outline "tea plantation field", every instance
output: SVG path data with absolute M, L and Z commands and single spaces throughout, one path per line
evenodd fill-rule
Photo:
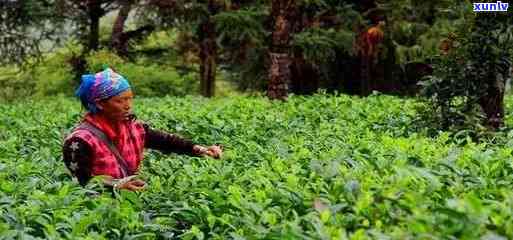
M 452 141 L 448 133 L 441 132 L 434 137 L 427 137 L 428 129 L 413 126 L 412 120 L 416 118 L 414 101 L 376 95 L 366 99 L 344 96 L 330 96 L 321 94 L 311 97 L 291 97 L 287 103 L 271 102 L 261 97 L 234 97 L 209 100 L 195 97 L 179 98 L 135 99 L 135 108 L 138 118 L 150 123 L 153 127 L 180 134 L 202 144 L 218 143 L 224 145 L 225 155 L 219 160 L 147 151 L 140 177 L 148 183 L 146 191 L 137 193 L 123 191 L 112 194 L 93 182 L 84 189 L 68 173 L 61 158 L 61 145 L 64 134 L 80 119 L 81 109 L 77 100 L 61 98 L 0 105 L 0 239 L 504 239 L 513 238 L 513 134 L 507 132 L 494 144 Z M 508 113 L 513 110 L 508 103 Z M 508 115 L 508 126 L 512 122 Z

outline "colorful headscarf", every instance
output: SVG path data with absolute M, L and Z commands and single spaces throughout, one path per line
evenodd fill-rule
M 94 114 L 98 112 L 96 102 L 102 100 L 115 96 L 131 88 L 127 80 L 122 76 L 115 72 L 110 68 L 108 68 L 103 71 L 95 74 L 90 74 L 82 75 L 82 80 L 81 84 L 77 90 L 76 90 L 75 94 L 81 101 L 83 106 L 90 112 Z

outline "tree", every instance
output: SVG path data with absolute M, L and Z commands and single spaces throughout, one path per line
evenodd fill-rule
M 0 64 L 8 64 L 10 63 L 23 64 L 29 59 L 39 58 L 45 50 L 49 50 L 58 45 L 65 37 L 66 32 L 64 30 L 65 22 L 63 17 L 55 13 L 55 6 L 53 0 L 25 0 L 23 1 L 0 1 Z
M 101 47 L 110 47 L 119 55 L 123 57 L 128 57 L 129 50 L 128 43 L 133 39 L 139 39 L 146 36 L 154 30 L 154 26 L 150 24 L 140 26 L 134 30 L 128 31 L 124 31 L 127 19 L 131 11 L 135 10 L 142 9 L 148 5 L 158 5 L 161 1 L 117 0 L 56 0 L 57 12 L 61 12 L 71 27 L 70 35 L 78 39 L 82 46 L 82 52 L 71 57 L 70 62 L 73 67 L 77 80 L 85 72 L 87 63 L 85 57 L 89 52 L 98 50 Z M 119 11 L 112 27 L 111 41 L 104 46 L 100 46 L 100 18 L 114 11 Z
M 115 0 L 57 0 L 58 12 L 61 12 L 72 25 L 72 30 L 71 34 L 77 38 L 80 39 L 84 47 L 84 52 L 88 52 L 99 48 L 99 40 L 100 18 L 104 16 L 108 13 L 117 9 L 118 7 Z
M 332 81 L 338 77 L 336 72 L 340 67 L 335 64 L 337 54 L 350 52 L 353 38 L 351 21 L 360 19 L 358 14 L 349 6 L 347 2 L 335 0 L 331 1 L 297 1 L 291 11 L 285 10 L 290 15 L 289 30 L 288 40 L 282 41 L 276 41 L 276 9 L 273 17 L 272 2 L 270 11 L 267 5 L 256 2 L 245 1 L 246 8 L 234 11 L 225 11 L 216 16 L 217 25 L 221 38 L 222 51 L 221 56 L 230 60 L 228 67 L 237 83 L 243 91 L 249 88 L 259 90 L 280 89 L 272 86 L 276 78 L 270 78 L 273 62 L 271 57 L 274 49 L 279 54 L 286 53 L 289 62 L 284 64 L 289 67 L 281 67 L 283 76 L 288 76 L 281 86 L 283 95 L 292 92 L 298 94 L 309 94 L 316 91 L 320 87 L 330 87 L 337 84 Z M 274 61 L 274 67 L 279 66 L 279 61 Z
M 199 54 L 200 62 L 200 93 L 206 97 L 213 97 L 215 94 L 215 83 L 217 68 L 217 64 L 218 50 L 216 42 L 217 35 L 213 18 L 222 8 L 216 0 L 208 0 L 206 7 L 207 11 L 200 23 L 198 27 L 198 33 L 200 50 Z
M 298 15 L 297 0 L 273 0 L 271 4 L 272 32 L 271 43 L 269 49 L 270 64 L 269 71 L 269 79 L 267 95 L 270 99 L 286 100 L 288 93 L 288 87 L 291 77 L 290 67 L 292 63 L 291 50 L 290 44 L 294 31 L 294 24 L 296 24 Z
M 140 1 L 134 0 L 118 0 L 117 3 L 119 6 L 119 11 L 117 16 L 113 25 L 111 37 L 111 46 L 114 51 L 119 55 L 123 57 L 128 57 L 129 51 L 129 42 L 132 40 L 138 40 L 143 38 L 147 36 L 155 30 L 155 26 L 151 23 L 143 24 L 134 30 L 125 31 L 126 22 L 131 11 L 135 9 L 136 10 L 144 11 L 145 5 L 156 5 L 158 6 L 163 4 L 162 1 L 152 1 L 144 3 Z M 174 7 L 174 5 L 165 5 L 161 7 Z
M 54 14 L 61 14 L 66 20 L 69 30 L 68 35 L 78 40 L 82 46 L 82 50 L 78 55 L 74 53 L 70 58 L 69 62 L 72 66 L 75 75 L 75 79 L 79 82 L 80 76 L 87 70 L 87 63 L 84 57 L 91 51 L 99 50 L 100 45 L 99 40 L 100 18 L 106 15 L 107 13 L 116 9 L 115 0 L 56 0 L 55 3 L 56 8 Z
M 203 96 L 208 97 L 214 96 L 216 72 L 217 68 L 218 49 L 216 42 L 217 33 L 216 32 L 213 17 L 225 8 L 224 2 L 212 0 L 203 1 L 195 0 L 181 2 L 181 4 L 177 4 L 173 1 L 159 1 L 157 0 L 152 2 L 152 7 L 153 11 L 146 13 L 146 21 L 153 21 L 161 28 L 171 28 L 175 27 L 184 32 L 194 32 L 192 40 L 199 50 L 197 53 L 200 62 L 199 66 L 200 86 L 200 92 Z
M 464 128 L 481 123 L 489 129 L 496 130 L 503 126 L 505 81 L 510 77 L 510 71 L 513 53 L 513 19 L 504 13 L 468 13 L 465 24 L 459 27 L 450 39 L 452 41 L 444 41 L 443 54 L 438 58 L 434 68 L 436 72 L 423 83 L 424 87 L 423 93 L 433 107 L 430 112 L 442 123 L 442 128 Z
M 480 85 L 480 88 L 478 101 L 486 116 L 485 125 L 495 130 L 504 125 L 504 96 L 506 79 L 510 78 L 513 53 L 513 21 L 511 17 L 505 14 L 497 13 L 492 17 L 480 13 L 475 20 L 474 32 L 470 36 L 469 43 L 469 49 L 470 66 L 473 70 L 468 75 L 470 80 Z
M 246 90 L 250 89 L 254 90 L 265 91 L 267 84 L 267 67 L 268 62 L 267 58 L 269 35 L 269 18 L 267 6 L 261 2 L 249 0 L 243 1 L 232 1 L 230 5 L 227 5 L 226 10 L 219 13 L 214 17 L 215 27 L 218 34 L 217 41 L 219 48 L 219 56 L 218 60 L 220 68 L 225 70 L 231 73 L 229 79 L 236 83 L 240 90 Z
M 357 50 L 357 54 L 360 59 L 360 82 L 361 80 L 360 88 L 361 86 L 360 93 L 365 96 L 370 94 L 372 90 L 378 90 L 376 76 L 372 75 L 376 66 L 379 54 L 380 54 L 380 45 L 382 45 L 384 40 L 384 31 L 385 21 L 380 21 L 379 23 L 362 32 L 359 36 L 356 44 Z
M 146 18 L 155 21 L 157 26 L 164 28 L 176 28 L 183 33 L 181 36 L 191 36 L 185 39 L 188 43 L 178 43 L 194 51 L 197 56 L 199 65 L 200 87 L 200 92 L 203 96 L 210 97 L 215 96 L 215 83 L 217 71 L 220 66 L 227 69 L 232 68 L 242 63 L 250 46 L 259 45 L 262 40 L 261 9 L 252 7 L 262 6 L 253 0 L 221 1 L 209 0 L 205 1 L 195 0 L 187 1 L 171 6 L 153 8 L 153 11 L 146 12 Z
M 294 59 L 292 67 L 292 89 L 294 93 L 305 94 L 309 94 L 314 92 L 321 88 L 330 91 L 334 91 L 341 90 L 346 79 L 345 72 L 353 71 L 348 61 L 354 53 L 352 45 L 354 41 L 355 37 L 353 30 L 355 26 L 361 24 L 362 20 L 361 16 L 348 1 L 331 0 L 324 0 L 322 1 L 302 1 L 299 6 L 301 14 L 297 33 L 293 35 L 293 55 Z
M 128 45 L 128 40 L 127 36 L 124 32 L 125 23 L 128 17 L 134 3 L 134 1 L 130 0 L 120 0 L 119 3 L 121 7 L 120 8 L 117 16 L 114 23 L 112 31 L 111 40 L 111 45 L 118 55 L 123 56 L 127 55 L 128 48 L 127 43 Z
M 429 59 L 438 54 L 438 43 L 463 17 L 459 14 L 470 4 L 466 2 L 456 2 L 445 0 L 435 0 L 431 1 L 415 0 L 368 0 L 361 3 L 357 8 L 369 23 L 358 26 L 357 31 L 359 36 L 355 42 L 356 60 L 359 70 L 357 75 L 353 76 L 354 79 L 360 79 L 360 82 L 354 82 L 353 86 L 357 85 L 360 89 L 353 89 L 356 94 L 368 95 L 374 90 L 386 93 L 397 93 L 401 94 L 414 92 L 418 81 L 423 74 L 410 74 L 414 72 L 429 72 Z M 370 49 L 373 53 L 369 54 Z

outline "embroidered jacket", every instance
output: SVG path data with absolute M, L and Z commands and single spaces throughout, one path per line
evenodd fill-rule
M 194 144 L 190 141 L 175 135 L 151 129 L 148 125 L 134 119 L 122 122 L 117 127 L 117 131 L 103 119 L 94 115 L 87 114 L 84 120 L 101 130 L 114 144 L 124 159 L 127 167 L 129 176 L 138 172 L 143 156 L 144 148 L 156 149 L 168 154 L 172 152 L 183 154 L 198 155 L 192 151 Z M 72 174 L 76 176 L 81 184 L 85 185 L 91 177 L 99 175 L 107 175 L 116 178 L 120 178 L 124 177 L 121 172 L 118 161 L 106 144 L 86 129 L 78 129 L 69 134 L 64 142 L 63 149 L 63 156 L 65 164 Z

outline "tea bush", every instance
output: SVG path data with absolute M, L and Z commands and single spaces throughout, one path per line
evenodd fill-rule
M 237 97 L 210 99 L 195 97 L 138 98 L 134 105 L 139 119 L 146 121 L 156 128 L 180 134 L 202 144 L 220 143 L 225 147 L 225 154 L 222 160 L 163 154 L 155 151 L 147 151 L 140 175 L 148 183 L 146 191 L 139 193 L 121 191 L 112 195 L 93 182 L 84 189 L 69 175 L 61 159 L 62 136 L 80 119 L 79 101 L 59 98 L 0 105 L 0 239 L 37 239 L 440 239 L 505 239 L 513 237 L 513 192 L 511 188 L 513 183 L 512 132 L 501 137 L 501 144 L 458 142 L 449 138 L 450 134 L 441 131 L 435 138 L 427 137 L 427 130 L 410 125 L 415 116 L 416 102 L 385 96 L 372 96 L 365 99 L 354 97 L 318 94 L 312 97 L 292 96 L 288 102 L 272 102 L 262 97 Z M 506 106 L 511 110 L 511 99 Z M 507 124 L 512 124 L 508 115 Z

